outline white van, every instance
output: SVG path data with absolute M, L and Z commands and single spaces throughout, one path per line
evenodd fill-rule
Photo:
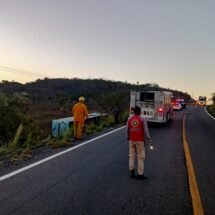
M 131 91 L 130 96 L 130 115 L 134 114 L 133 113 L 133 110 L 135 106 L 139 106 L 141 109 L 141 115 L 145 117 L 149 122 L 164 123 L 165 123 L 171 119 L 173 114 L 173 110 L 171 100 L 172 96 L 173 96 L 171 92 L 165 91 Z

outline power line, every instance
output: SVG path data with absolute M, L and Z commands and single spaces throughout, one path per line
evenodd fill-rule
M 51 77 L 43 74 L 31 72 L 23 70 L 12 68 L 4 66 L 0 66 L 0 70 L 5 72 L 16 73 L 14 74 L 25 75 L 32 76 L 36 77 L 34 76 L 39 77 L 37 76 L 41 77 L 44 77 L 53 78 Z

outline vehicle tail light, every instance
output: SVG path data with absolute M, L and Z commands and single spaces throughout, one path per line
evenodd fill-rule
M 158 112 L 163 112 L 163 108 L 160 107 L 158 110 Z

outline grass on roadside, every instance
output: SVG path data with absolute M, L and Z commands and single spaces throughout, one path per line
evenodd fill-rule
M 207 109 L 210 114 L 214 117 L 215 117 L 215 105 L 210 105 L 206 107 L 208 108 Z
M 26 160 L 30 158 L 31 156 L 31 148 L 32 132 L 29 133 L 27 139 L 24 143 L 20 145 L 20 139 L 24 128 L 22 122 L 17 129 L 13 138 L 13 139 L 7 142 L 4 142 L 0 141 L 0 156 L 4 156 L 12 158 L 11 159 L 11 161 L 22 160 Z
M 32 153 L 33 146 L 32 145 L 32 141 L 34 140 L 32 131 L 27 131 L 29 132 L 26 139 L 25 139 L 23 143 L 20 144 L 22 132 L 24 131 L 24 125 L 20 124 L 15 133 L 13 139 L 7 142 L 8 143 L 0 141 L 0 157 L 6 157 L 4 156 L 10 157 L 12 161 L 21 160 L 25 160 L 30 158 Z M 97 132 L 101 132 L 105 129 L 112 127 L 116 124 L 114 122 L 114 118 L 112 115 L 108 115 L 110 116 L 104 117 L 94 122 L 93 121 L 87 124 L 85 128 L 86 130 L 84 131 L 87 136 Z M 56 138 L 50 138 L 45 141 L 41 144 L 45 145 L 46 144 L 52 148 L 57 148 L 71 146 L 72 144 L 72 139 L 74 130 L 72 125 L 67 131 L 60 135 Z M 123 122 L 127 119 L 127 115 L 126 113 L 121 116 L 121 120 L 119 121 Z
M 57 138 L 52 138 L 49 142 L 48 140 L 48 145 L 53 148 L 58 148 L 70 146 L 72 143 L 71 144 L 71 139 L 73 135 L 73 127 L 70 127 L 64 134 L 60 134 Z

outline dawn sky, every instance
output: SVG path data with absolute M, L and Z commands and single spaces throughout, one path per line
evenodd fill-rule
M 45 77 L 56 78 L 60 77 L 73 78 L 101 78 L 109 80 L 124 81 L 131 83 L 156 83 L 162 87 L 167 87 L 187 92 L 196 99 L 199 95 L 205 95 L 210 98 L 215 91 L 215 0 L 210 0 L 0 0 L 0 80 L 14 80 L 23 83 Z

